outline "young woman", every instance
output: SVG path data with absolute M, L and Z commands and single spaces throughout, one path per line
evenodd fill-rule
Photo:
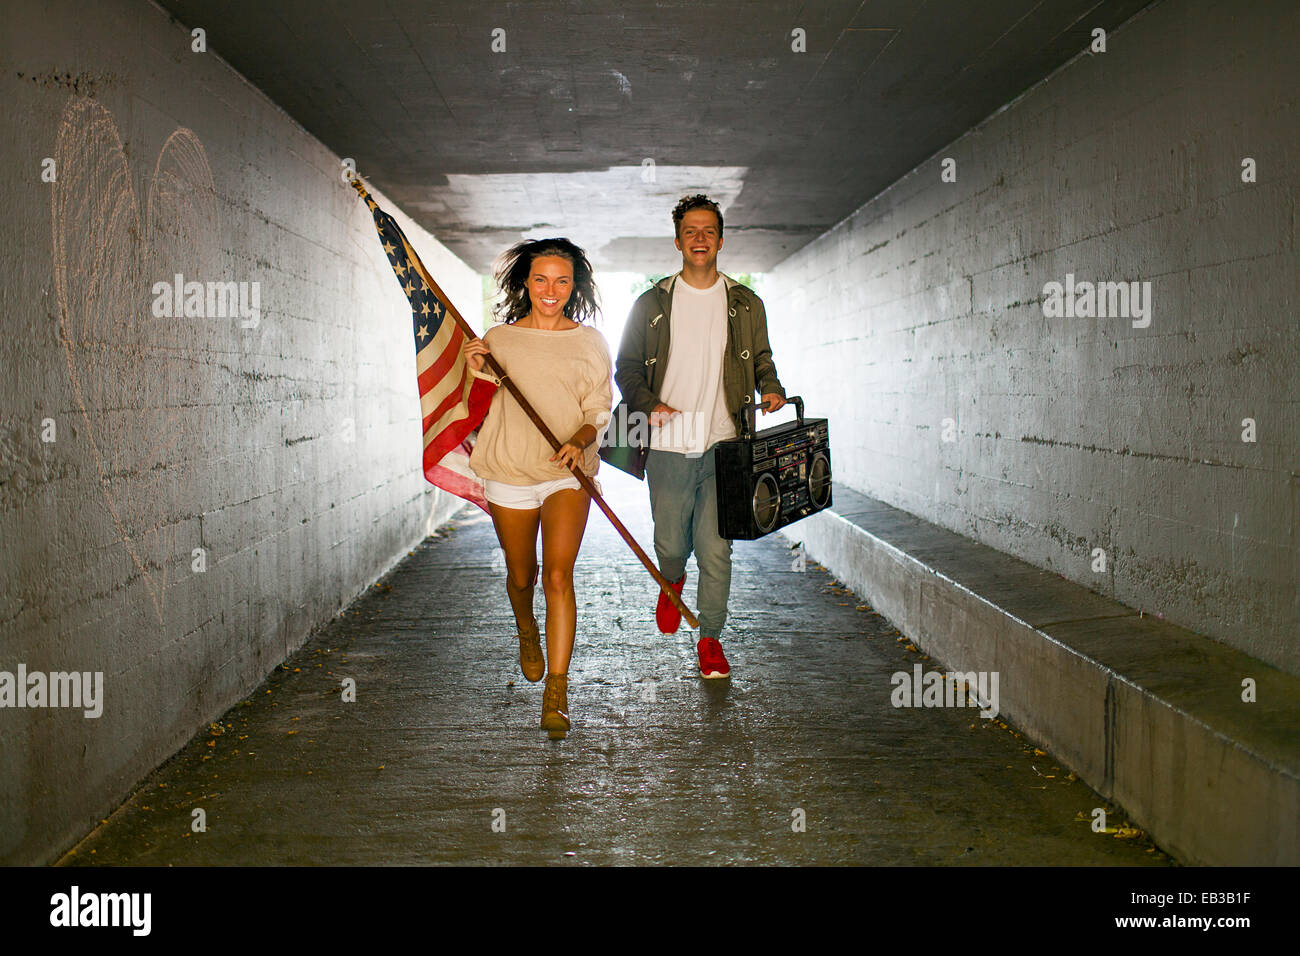
M 547 674 L 540 725 L 556 739 L 568 732 L 567 673 L 576 631 L 576 602 L 572 573 L 592 502 L 568 467 L 573 464 L 592 477 L 599 467 L 597 436 L 608 420 L 612 403 L 610 354 L 601 334 L 583 322 L 596 314 L 596 294 L 591 267 L 583 250 L 564 238 L 520 242 L 505 253 L 495 278 L 503 299 L 495 313 L 504 322 L 464 346 L 464 355 L 474 373 L 495 381 L 485 370 L 484 354 L 489 351 L 559 440 L 568 439 L 556 453 L 504 387 L 496 391 L 468 464 L 485 481 L 485 493 L 506 563 L 507 591 L 518 624 L 521 671 L 534 683 Z M 542 580 L 546 603 L 546 653 L 544 659 L 532 603 L 538 567 L 536 543 L 540 526 L 542 541 Z

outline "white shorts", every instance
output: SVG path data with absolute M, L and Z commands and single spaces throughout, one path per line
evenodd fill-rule
M 539 509 L 543 501 L 556 491 L 567 489 L 581 489 L 581 485 L 576 477 L 570 475 L 566 477 L 530 485 L 514 485 L 490 479 L 484 479 L 485 496 L 489 503 L 507 508 L 525 510 Z M 598 493 L 604 493 L 593 477 L 592 481 Z

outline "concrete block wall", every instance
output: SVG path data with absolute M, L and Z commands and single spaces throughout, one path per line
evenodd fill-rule
M 1300 128 L 1295 121 L 1300 74 L 1292 47 L 1300 16 L 1294 3 L 1191 1 L 1156 3 L 1109 35 L 1106 52 L 1079 56 L 927 161 L 764 277 L 775 359 L 787 390 L 804 394 L 810 414 L 830 417 L 835 481 L 1288 670 L 1300 673 L 1300 335 L 1297 331 L 1296 199 L 1300 185 Z M 1068 280 L 1151 282 L 1150 325 L 1126 317 L 1048 317 L 1044 309 L 1048 283 Z M 1257 182 L 1241 180 L 1246 158 L 1255 160 Z M 947 158 L 955 160 L 956 182 L 941 179 Z M 1255 442 L 1242 441 L 1246 418 L 1255 420 Z
M 0 308 L 6 333 L 0 340 L 0 670 L 103 672 L 103 715 L 88 719 L 80 709 L 0 707 L 0 864 L 36 864 L 52 860 L 117 804 L 140 778 L 261 681 L 263 676 L 463 502 L 430 488 L 420 470 L 420 417 L 409 309 L 382 253 L 368 210 L 342 180 L 340 161 L 212 52 L 193 52 L 190 32 L 149 2 L 21 1 L 7 6 L 1 78 L 6 102 L 0 243 L 5 252 Z M 153 284 L 177 272 L 188 280 L 259 283 L 260 317 L 155 317 Z M 469 317 L 481 312 L 480 277 L 400 213 L 398 218 L 443 288 Z M 53 159 L 56 182 L 42 181 L 46 158 Z

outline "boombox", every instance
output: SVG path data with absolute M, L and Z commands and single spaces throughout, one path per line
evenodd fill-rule
M 720 536 L 727 539 L 753 540 L 832 505 L 831 467 L 827 419 L 804 419 L 802 397 L 791 397 L 788 401 L 796 406 L 797 420 L 754 432 L 754 406 L 747 407 L 740 438 L 716 443 L 715 470 Z

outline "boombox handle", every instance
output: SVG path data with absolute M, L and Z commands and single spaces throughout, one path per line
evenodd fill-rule
M 744 407 L 742 438 L 747 440 L 753 437 L 755 430 L 755 415 L 757 406 L 752 403 Z M 787 403 L 793 403 L 796 407 L 797 416 L 799 425 L 803 425 L 804 414 L 803 399 L 799 396 L 792 396 L 787 399 Z M 761 403 L 765 409 L 767 403 Z

